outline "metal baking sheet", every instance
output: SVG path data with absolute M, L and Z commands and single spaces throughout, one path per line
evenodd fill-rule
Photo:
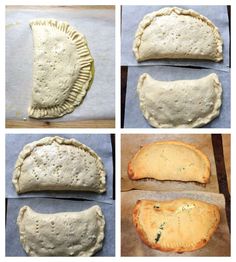
M 20 242 L 19 235 L 18 227 L 16 221 L 18 215 L 19 209 L 25 205 L 30 206 L 34 211 L 44 213 L 69 212 L 76 212 L 84 210 L 94 205 L 99 205 L 101 208 L 105 217 L 106 224 L 105 227 L 105 237 L 103 246 L 102 250 L 95 254 L 95 256 L 115 256 L 115 205 L 114 201 L 109 204 L 105 203 L 90 201 L 61 200 L 59 199 L 33 198 L 21 199 L 8 199 L 7 210 L 6 235 L 6 256 L 27 256 Z
M 223 53 L 224 61 L 217 63 L 212 61 L 196 60 L 159 60 L 145 61 L 138 63 L 132 51 L 134 37 L 139 23 L 143 18 L 147 14 L 151 12 L 156 11 L 162 8 L 168 6 L 161 6 L 157 5 L 155 6 L 149 5 L 145 6 L 141 5 L 137 6 L 127 6 L 123 5 L 122 8 L 122 41 L 121 50 L 122 48 L 121 61 L 122 65 L 134 66 L 135 65 L 165 65 L 188 66 L 196 66 L 210 68 L 214 68 L 219 70 L 228 71 L 229 65 L 229 24 L 227 10 L 227 6 L 217 5 L 218 6 L 206 5 L 186 5 L 176 6 L 185 9 L 192 9 L 207 17 L 218 27 L 224 42 L 223 49 Z
M 224 159 L 225 163 L 225 167 L 227 178 L 228 191 L 231 192 L 231 136 L 228 134 L 223 134 L 222 137 L 223 147 Z
M 178 67 L 162 66 L 142 66 L 136 67 L 129 67 L 128 72 L 127 89 L 126 94 L 125 113 L 125 117 L 124 126 L 128 128 L 151 128 L 147 121 L 144 117 L 142 112 L 139 106 L 139 100 L 137 92 L 137 86 L 138 80 L 141 74 L 146 73 L 150 74 L 152 78 L 158 80 L 167 81 L 178 80 L 197 79 L 206 76 L 211 73 L 215 73 L 218 75 L 221 82 L 223 91 L 222 100 L 222 104 L 220 114 L 221 115 L 203 127 L 208 128 L 230 128 L 231 122 L 230 123 L 231 115 L 231 93 L 230 72 L 221 71 L 212 69 L 202 69 Z
M 6 11 L 6 118 L 13 120 L 22 120 L 29 117 L 27 112 L 31 99 L 32 77 L 32 60 L 33 52 L 32 33 L 29 25 L 29 21 L 36 18 L 53 18 L 62 21 L 66 21 L 77 30 L 85 35 L 95 64 L 95 75 L 93 83 L 82 104 L 71 113 L 64 116 L 62 118 L 52 119 L 49 121 L 69 121 L 82 120 L 113 119 L 115 116 L 115 10 L 114 6 L 65 6 L 61 7 L 43 6 L 7 6 Z
M 199 192 L 196 191 L 192 192 L 173 192 L 159 193 L 152 191 L 133 190 L 128 192 L 122 192 L 121 195 L 121 256 L 174 256 L 178 257 L 187 256 L 230 256 L 230 238 L 229 229 L 227 223 L 225 211 L 225 200 L 222 194 Z M 179 198 L 183 198 L 181 197 L 191 198 L 208 202 L 216 205 L 220 208 L 221 218 L 220 224 L 210 240 L 206 246 L 198 250 L 191 252 L 185 252 L 180 254 L 172 252 L 163 252 L 156 250 L 150 248 L 143 243 L 140 239 L 138 235 L 132 222 L 132 212 L 135 205 L 136 201 L 140 199 L 169 200 Z
M 108 202 L 112 201 L 113 197 L 113 172 L 112 155 L 111 140 L 110 135 L 102 134 L 47 134 L 7 134 L 6 137 L 6 198 L 16 198 L 39 197 L 45 197 L 68 198 L 77 198 L 88 199 L 98 201 Z M 101 157 L 105 167 L 106 172 L 107 190 L 105 193 L 101 194 L 90 192 L 68 191 L 67 192 L 57 191 L 52 192 L 46 191 L 27 193 L 17 195 L 14 187 L 12 183 L 12 177 L 14 168 L 18 155 L 26 144 L 40 139 L 47 136 L 54 136 L 56 135 L 60 136 L 64 138 L 74 138 L 83 143 L 91 148 Z
M 211 139 L 211 135 L 207 134 L 134 134 L 123 134 L 121 138 L 121 191 L 128 191 L 133 189 L 142 190 L 156 191 L 160 192 L 169 191 L 193 191 L 191 190 L 206 192 L 213 192 L 218 193 L 219 191 L 214 154 Z M 169 181 L 160 181 L 153 179 L 147 179 L 133 180 L 129 179 L 127 172 L 128 164 L 129 162 L 140 148 L 140 147 L 144 145 L 156 141 L 180 141 L 185 142 L 191 144 L 195 146 L 203 152 L 208 157 L 211 164 L 211 174 L 209 183 L 203 185 L 199 183 L 193 182 Z

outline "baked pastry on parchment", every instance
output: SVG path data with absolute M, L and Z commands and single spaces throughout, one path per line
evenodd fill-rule
M 62 190 L 63 191 L 91 191 L 99 193 L 102 193 L 106 191 L 106 175 L 103 163 L 101 159 L 92 149 L 85 145 L 74 139 L 65 139 L 57 136 L 55 137 L 46 137 L 26 145 L 20 153 L 16 162 L 12 181 L 15 187 L 17 193 L 21 193 L 35 191 L 43 191 L 47 190 L 56 191 Z
M 205 246 L 217 228 L 220 221 L 220 213 L 219 208 L 215 205 L 207 203 L 202 201 L 184 198 L 167 201 L 141 200 L 137 201 L 133 211 L 133 222 L 136 228 L 138 234 L 143 242 L 150 247 L 162 251 L 185 252 L 197 250 Z
M 210 162 L 206 155 L 194 146 L 189 144 L 178 141 L 158 141 L 143 146 L 135 155 L 130 161 L 128 165 L 128 174 L 129 178 L 133 180 L 137 180 L 145 178 L 151 178 L 159 180 L 189 181 L 193 181 L 201 183 L 208 183 L 210 176 Z
M 79 212 L 69 212 L 49 214 L 43 214 L 35 212 L 29 206 L 25 206 L 20 209 L 17 221 L 19 227 L 20 239 L 22 245 L 24 249 L 29 256 L 91 256 L 101 249 L 103 245 L 105 221 L 101 208 L 98 206 L 94 206 L 86 210 Z
M 145 73 L 140 76 L 138 83 L 137 90 L 139 97 L 141 110 L 148 123 L 154 127 L 161 128 L 180 128 L 199 127 L 208 123 L 218 116 L 220 112 L 222 91 L 221 84 L 218 77 L 215 73 L 210 74 L 207 76 L 199 79 L 189 80 L 165 81 L 160 81 L 154 80 L 151 76 Z
M 33 78 L 32 99 L 28 112 L 30 117 L 37 118 L 56 118 L 72 112 L 83 100 L 92 82 L 94 74 L 94 65 L 92 57 L 85 38 L 82 34 L 78 32 L 66 22 L 58 21 L 54 19 L 46 19 L 42 18 L 33 20 L 30 23 L 33 33 L 34 51 Z
M 138 62 L 153 59 L 161 59 L 165 58 L 176 59 L 198 59 L 211 60 L 217 62 L 223 60 L 222 48 L 223 42 L 218 28 L 207 18 L 191 9 L 189 10 L 183 9 L 176 7 L 167 7 L 145 15 L 139 25 L 135 35 L 135 39 L 133 45 L 133 51 Z

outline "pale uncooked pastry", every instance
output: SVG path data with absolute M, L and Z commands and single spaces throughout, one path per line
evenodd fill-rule
M 139 61 L 168 58 L 173 59 L 199 59 L 212 60 L 218 62 L 223 59 L 222 48 L 223 42 L 218 29 L 209 19 L 198 13 L 192 10 L 187 10 L 175 7 L 167 7 L 151 13 L 147 14 L 140 23 L 136 32 L 133 46 L 133 50 L 136 58 Z
M 66 191 L 70 190 L 81 191 L 93 191 L 98 193 L 102 193 L 106 191 L 106 183 L 104 166 L 100 157 L 90 148 L 74 139 L 66 139 L 59 137 L 46 137 L 26 145 L 20 153 L 16 162 L 12 181 L 15 187 L 17 193 L 21 193 L 33 191 L 54 190 L 61 190 Z
M 17 219 L 17 223 L 19 227 L 20 239 L 22 245 L 26 253 L 30 256 L 91 256 L 100 250 L 103 245 L 105 221 L 101 208 L 96 205 L 84 211 L 78 212 L 68 212 L 49 214 L 45 214 L 37 213 L 27 206 L 21 208 Z
M 220 112 L 222 88 L 218 76 L 214 73 L 200 79 L 192 80 L 164 81 L 159 81 L 155 80 L 149 75 L 146 73 L 141 75 L 138 82 L 137 91 L 139 95 L 140 107 L 144 116 L 152 127 L 165 128 L 176 128 L 199 127 L 208 123 L 218 116 Z
M 145 178 L 151 178 L 163 181 L 163 180 L 184 181 L 186 182 L 191 181 L 195 181 L 201 183 L 208 183 L 210 176 L 210 162 L 206 155 L 194 146 L 189 144 L 178 141 L 158 141 L 145 145 L 137 152 L 128 165 L 128 172 L 129 178 L 133 180 L 137 180 Z
M 34 51 L 33 80 L 32 99 L 29 111 L 29 116 L 35 118 L 56 118 L 72 112 L 82 101 L 92 82 L 94 72 L 93 59 L 91 55 L 85 38 L 82 34 L 78 32 L 66 22 L 63 22 L 52 19 L 38 19 L 30 21 L 30 25 L 33 33 Z
M 176 200 L 168 201 L 140 200 L 137 202 L 133 212 L 133 222 L 142 241 L 151 248 L 163 251 L 185 252 L 200 249 L 206 245 L 217 228 L 220 221 L 220 213 L 219 208 L 215 205 L 193 199 L 181 198 Z

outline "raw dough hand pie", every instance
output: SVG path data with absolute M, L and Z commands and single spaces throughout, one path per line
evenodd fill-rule
M 208 123 L 218 116 L 220 112 L 222 89 L 218 76 L 214 73 L 200 79 L 192 80 L 164 81 L 159 81 L 155 80 L 149 75 L 146 73 L 140 76 L 138 83 L 137 90 L 140 102 L 140 107 L 144 116 L 152 127 L 165 128 L 176 128 L 199 127 Z
M 82 101 L 92 82 L 94 72 L 93 61 L 85 37 L 70 26 L 67 22 L 63 22 L 52 19 L 38 19 L 30 21 L 30 25 L 33 33 L 34 51 L 33 80 L 32 99 L 29 111 L 29 116 L 35 118 L 56 118 L 72 112 Z
M 163 180 L 184 181 L 193 181 L 201 183 L 206 183 L 209 181 L 210 173 L 210 163 L 206 155 L 199 150 L 195 147 L 189 144 L 178 141 L 160 141 L 148 144 L 144 146 L 137 152 L 128 165 L 128 174 L 130 179 L 135 180 L 146 178 L 151 178 L 163 181 Z
M 217 206 L 201 201 L 183 198 L 170 201 L 138 200 L 133 212 L 133 222 L 140 237 L 145 244 L 154 249 L 164 251 L 185 252 L 197 250 L 205 246 L 217 228 L 220 221 L 220 214 L 219 209 Z
M 76 191 L 91 191 L 99 193 L 102 193 L 106 191 L 106 183 L 104 166 L 100 157 L 90 148 L 74 139 L 66 139 L 59 137 L 46 137 L 44 138 L 26 145 L 20 153 L 16 162 L 12 181 L 15 187 L 17 193 L 21 193 L 35 191 L 51 190 L 56 191 L 60 190 L 67 191 L 73 190 Z
M 192 10 L 187 10 L 175 7 L 167 7 L 151 13 L 147 14 L 140 23 L 136 32 L 133 46 L 133 50 L 136 58 L 139 61 L 168 58 L 173 59 L 197 59 L 212 60 L 218 62 L 223 60 L 222 47 L 223 42 L 218 29 L 209 19 L 198 13 Z
M 25 206 L 20 209 L 17 221 L 18 227 L 19 225 L 20 239 L 21 243 L 24 249 L 29 256 L 91 256 L 101 249 L 103 245 L 105 221 L 100 206 L 94 206 L 84 211 L 78 212 L 69 212 L 49 214 L 42 214 L 34 212 L 30 207 Z

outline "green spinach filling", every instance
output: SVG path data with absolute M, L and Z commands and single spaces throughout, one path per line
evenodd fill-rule
M 162 230 L 164 229 L 164 224 L 165 226 L 166 222 L 164 222 L 159 226 L 158 230 L 157 235 L 155 239 L 155 243 L 157 243 L 159 241 L 162 234 Z

